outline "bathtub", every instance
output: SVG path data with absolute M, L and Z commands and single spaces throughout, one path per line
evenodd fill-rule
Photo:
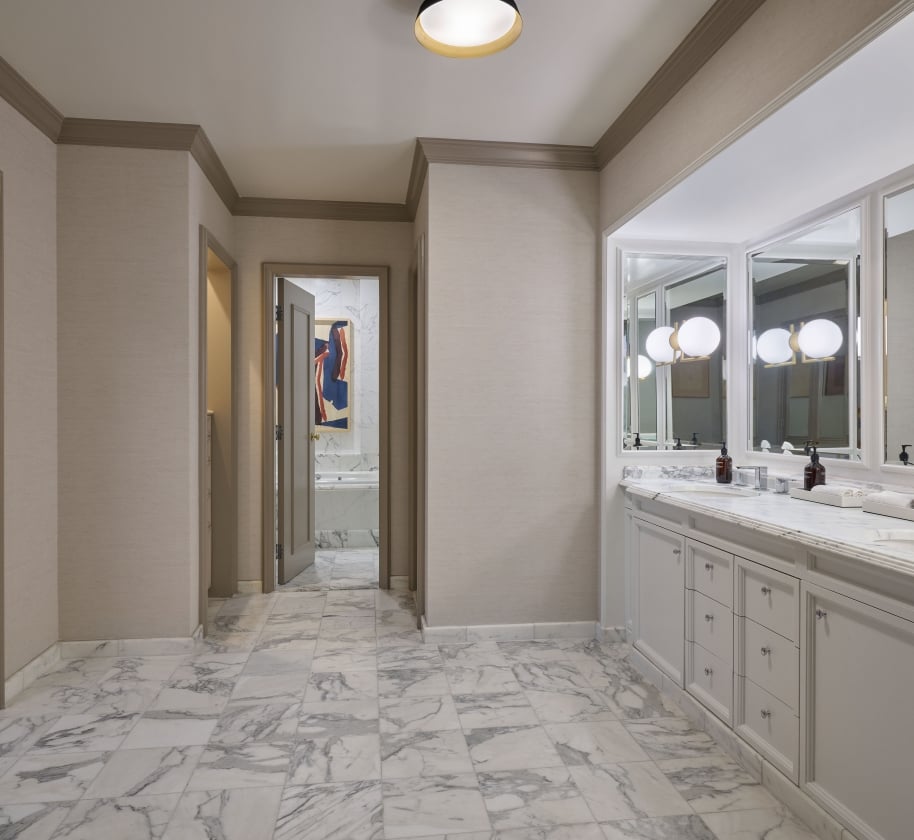
M 379 475 L 377 471 L 333 471 L 321 470 L 315 474 L 315 535 L 318 548 L 373 548 L 379 545 Z

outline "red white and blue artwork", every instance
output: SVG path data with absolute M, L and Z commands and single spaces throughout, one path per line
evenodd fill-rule
M 340 431 L 351 430 L 352 410 L 351 402 L 352 338 L 351 321 L 344 319 L 315 319 L 315 426 Z

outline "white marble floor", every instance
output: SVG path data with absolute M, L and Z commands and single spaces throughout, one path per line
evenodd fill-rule
M 814 840 L 809 832 L 628 666 L 626 646 L 566 641 L 424 645 L 416 629 L 411 595 L 402 591 L 329 591 L 247 596 L 213 604 L 211 633 L 192 655 L 74 660 L 37 682 L 0 714 L 0 838 L 88 840 L 502 840 Z
M 317 591 L 371 589 L 378 589 L 378 569 L 379 553 L 376 549 L 341 549 L 317 550 L 314 564 L 286 584 L 279 588 L 283 591 Z

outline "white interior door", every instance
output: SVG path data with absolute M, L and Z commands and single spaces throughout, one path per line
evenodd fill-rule
M 314 352 L 315 297 L 284 278 L 278 278 L 277 348 L 278 486 L 278 530 L 277 579 L 280 584 L 287 583 L 315 562 L 314 493 L 314 425 L 315 421 Z

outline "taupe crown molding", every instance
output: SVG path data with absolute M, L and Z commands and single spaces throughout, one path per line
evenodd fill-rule
M 4 59 L 0 58 L 0 96 L 50 139 L 56 143 L 64 118 L 62 114 Z
M 599 169 L 604 168 L 659 112 L 763 4 L 766 0 L 717 0 L 670 56 L 597 142 L 594 149 Z
M 385 203 L 330 201 L 241 197 L 236 202 L 232 210 L 235 216 L 245 216 L 327 220 L 392 222 L 410 222 L 414 218 L 408 214 L 406 204 Z

